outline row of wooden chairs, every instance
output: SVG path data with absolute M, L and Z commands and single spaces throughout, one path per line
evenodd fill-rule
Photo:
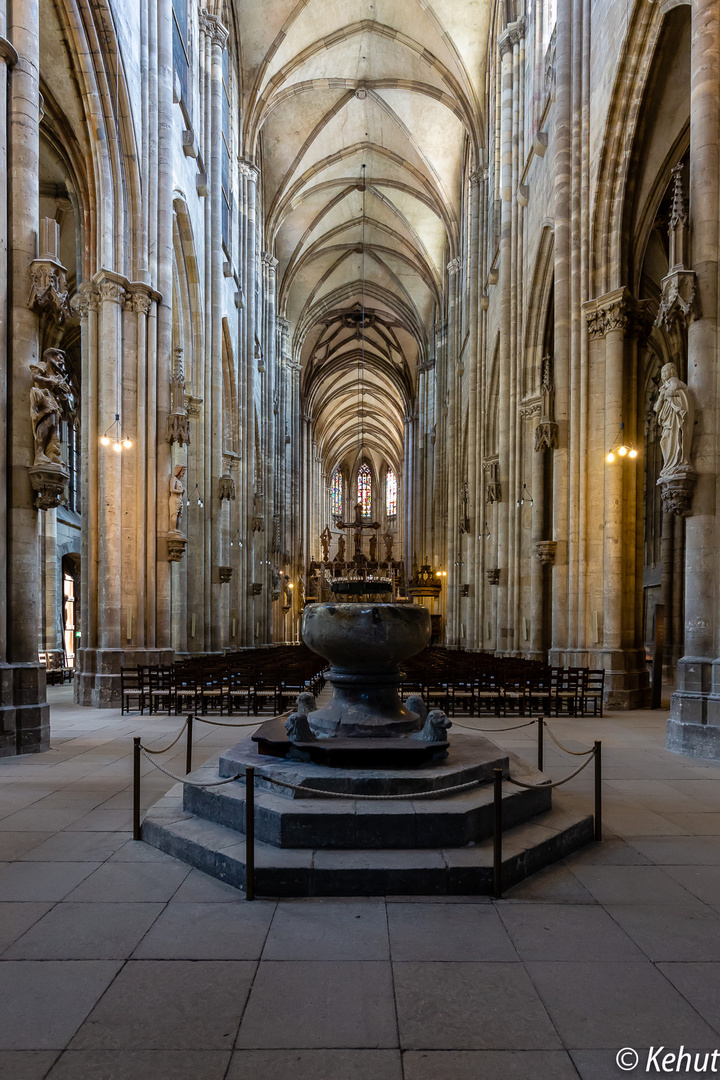
M 151 713 L 206 713 L 257 715 L 282 713 L 304 691 L 319 693 L 324 680 L 317 663 L 311 668 L 298 665 L 294 670 L 284 667 L 280 677 L 276 664 L 271 665 L 275 671 L 237 671 L 232 663 L 192 661 L 166 665 L 139 665 L 135 668 L 121 668 L 121 713 L 137 710 Z
M 403 698 L 412 693 L 421 695 L 429 709 L 440 709 L 450 716 L 527 716 L 539 713 L 552 716 L 603 716 L 604 670 L 550 667 L 514 672 L 488 670 L 472 677 L 405 679 L 401 686 Z

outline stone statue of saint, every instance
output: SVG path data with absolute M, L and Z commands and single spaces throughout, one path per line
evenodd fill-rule
M 320 536 L 320 541 L 322 548 L 322 562 L 329 562 L 329 546 L 332 539 L 332 534 L 327 524 Z
M 660 443 L 663 461 L 659 482 L 685 477 L 694 471 L 690 461 L 690 454 L 693 434 L 694 414 L 694 405 L 687 384 L 678 378 L 676 366 L 672 363 L 666 363 L 661 370 L 661 383 L 657 400 L 654 407 L 661 429 Z
M 182 482 L 186 472 L 186 466 L 182 465 L 176 465 L 173 473 L 170 479 L 169 490 L 169 532 L 179 532 L 184 509 L 184 503 L 185 487 Z
M 346 552 L 346 538 L 342 533 L 338 539 L 338 549 L 335 558 L 335 562 L 345 562 Z
M 385 561 L 388 563 L 392 562 L 393 554 L 393 546 L 394 538 L 392 532 L 386 532 L 383 537 L 385 545 Z
M 74 416 L 71 404 L 73 390 L 66 377 L 64 351 L 52 348 L 45 350 L 39 363 L 31 366 L 35 382 L 30 391 L 30 408 L 35 447 L 34 466 L 62 465 L 60 442 L 60 424 L 62 419 L 71 420 Z
M 377 535 L 373 533 L 370 537 L 369 544 L 369 556 L 370 562 L 377 562 Z

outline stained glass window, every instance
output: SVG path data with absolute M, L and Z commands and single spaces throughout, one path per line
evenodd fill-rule
M 370 467 L 364 462 L 358 470 L 357 479 L 357 488 L 358 502 L 362 507 L 362 517 L 371 517 L 372 478 Z
M 342 517 L 343 510 L 342 501 L 342 476 L 340 468 L 336 468 L 332 475 L 330 488 L 331 514 L 333 518 L 338 517 Z
M 397 479 L 393 470 L 388 468 L 386 475 L 386 514 L 388 517 L 397 515 Z

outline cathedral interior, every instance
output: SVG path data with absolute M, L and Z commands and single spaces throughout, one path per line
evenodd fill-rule
M 157 701 L 172 711 L 162 673 L 220 661 L 292 667 L 303 646 L 303 614 L 353 586 L 429 610 L 433 663 L 572 674 L 580 713 L 557 709 L 561 733 L 591 739 L 585 699 L 595 700 L 592 739 L 608 729 L 613 796 L 624 801 L 605 818 L 618 857 L 550 879 L 544 904 L 629 903 L 635 884 L 592 877 L 594 872 L 650 870 L 641 903 L 658 901 L 707 920 L 706 952 L 629 945 L 598 924 L 613 961 L 653 970 L 631 977 L 634 1001 L 653 996 L 663 962 L 686 959 L 687 971 L 658 990 L 669 1018 L 688 1011 L 678 1044 L 720 1038 L 717 1017 L 697 1005 L 695 961 L 719 960 L 716 893 L 720 804 L 712 784 L 720 761 L 720 18 L 717 0 L 0 0 L 0 862 L 34 865 L 20 845 L 2 848 L 3 836 L 49 842 L 48 816 L 62 801 L 29 809 L 59 747 L 87 738 L 97 753 L 135 732 L 125 714 L 131 671 L 156 673 L 146 720 L 161 739 L 171 729 L 158 726 Z M 223 1044 L 191 1042 L 220 1056 L 186 1075 L 462 1079 L 480 1074 L 481 1059 L 425 1062 L 404 979 L 408 1054 L 402 1075 L 375 1028 L 365 1042 L 311 1042 L 311 1060 L 231 1059 Z M 622 1075 L 594 1054 L 636 1045 L 618 1020 L 610 1042 L 572 1043 L 560 1013 L 574 992 L 550 986 L 548 955 L 518 949 L 562 1040 L 435 1043 L 467 1055 L 516 1050 L 550 1056 L 525 1066 L 484 1059 L 489 1076 Z M 139 1043 L 141 1052 L 179 1055 L 158 1065 L 98 1058 L 123 1046 L 87 1039 L 5 1043 L 0 1020 L 0 1078 L 186 1076 L 183 1044 Z M 701 888 L 655 865 L 695 862 L 676 850 L 682 839 L 701 850 Z M 13 893 L 0 868 L 0 909 L 62 900 L 67 894 Z M 115 962 L 115 954 L 18 953 L 18 960 Z M 347 965 L 385 960 L 349 946 Z M 662 1040 L 646 1017 L 638 1046 Z M 127 828 L 108 806 L 104 835 Z M 249 1054 L 303 1042 L 243 1044 Z M 448 932 L 459 939 L 476 932 L 460 921 Z M 228 743 L 205 732 L 207 753 Z

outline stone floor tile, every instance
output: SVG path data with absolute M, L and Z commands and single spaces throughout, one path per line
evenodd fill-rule
M 700 909 L 660 905 L 622 905 L 608 907 L 607 911 L 653 962 L 666 961 L 720 961 L 720 914 L 710 908 Z
M 567 1049 L 615 1049 L 656 1045 L 661 1041 L 670 1046 L 683 1044 L 703 1048 L 717 1045 L 717 1035 L 650 962 L 598 963 L 581 961 L 568 963 L 527 962 L 526 967 Z
M 395 904 L 387 907 L 392 959 L 398 961 L 516 961 L 518 957 L 511 940 L 501 921 L 496 908 L 488 905 L 454 905 L 446 908 L 431 904 L 401 905 Z
M 577 1080 L 577 1074 L 567 1051 L 531 1051 L 406 1051 L 403 1056 L 404 1080 L 478 1080 L 485 1077 L 496 1080 Z
M 590 865 L 647 865 L 650 861 L 627 841 L 617 837 L 605 837 L 601 843 L 590 843 L 578 851 L 566 857 L 565 864 L 571 871 L 575 866 Z
M 72 1040 L 71 1049 L 144 1050 L 148 1049 L 181 1050 L 230 1049 L 234 1040 L 256 967 L 255 963 L 206 961 L 202 962 L 131 960 L 126 963 L 118 977 Z
M 156 959 L 259 960 L 275 908 L 275 902 L 256 901 L 252 904 L 239 899 L 235 904 L 219 903 L 177 903 L 168 905 L 133 953 L 134 959 Z
M 696 1010 L 716 1031 L 720 1032 L 720 964 L 714 963 L 696 962 L 692 963 L 659 963 L 658 968 Z M 689 1046 L 689 1039 L 685 1039 L 685 1043 Z
M 693 835 L 709 835 L 720 836 L 720 813 L 714 812 L 673 813 L 664 815 L 674 824 Z
M 244 899 L 244 893 L 232 886 L 208 875 L 194 867 L 171 899 L 172 903 L 184 902 L 197 903 L 210 902 L 214 903 L 225 902 L 234 902 L 240 899 Z M 120 858 L 119 854 L 113 858 Z
M 35 1051 L 0 1051 L 0 1080 L 43 1080 L 58 1055 L 56 1051 L 39 1052 Z
M 385 905 L 381 899 L 347 899 L 341 902 L 331 899 L 318 898 L 302 901 L 280 902 L 277 907 L 263 952 L 263 960 L 389 960 L 389 949 Z
M 7 948 L 50 910 L 54 906 L 52 902 L 15 902 L 0 902 L 0 953 Z
M 66 1050 L 48 1075 L 48 1080 L 223 1080 L 228 1066 L 229 1052 L 221 1050 L 156 1050 L 88 1051 Z
M 15 862 L 4 865 L 0 870 L 0 901 L 20 901 L 29 899 L 41 901 L 57 901 L 62 899 L 82 881 L 96 870 L 100 864 L 95 862 Z
M 154 863 L 131 863 L 107 862 L 101 866 L 69 896 L 69 900 L 84 902 L 163 902 L 169 900 L 189 872 L 189 866 L 178 862 L 174 866 Z
M 151 862 L 164 863 L 168 865 L 182 865 L 179 860 L 168 854 L 143 842 L 125 838 L 120 847 L 110 856 L 110 862 Z
M 17 1050 L 63 1049 L 120 969 L 122 963 L 115 961 L 40 962 L 32 961 L 0 961 L 0 1049 Z
M 591 904 L 597 903 L 593 896 L 568 867 L 561 864 L 548 867 L 508 890 L 504 895 L 504 902 L 540 902 L 544 903 Z
M 66 861 L 88 861 L 101 862 L 107 860 L 125 841 L 121 834 L 104 832 L 87 832 L 83 833 L 62 831 L 47 839 L 29 850 L 21 857 L 22 861 L 45 861 L 49 862 Z
M 291 961 L 264 962 L 260 965 L 240 1028 L 236 1047 L 246 1049 L 299 1048 L 392 1048 L 398 1045 L 390 963 L 380 961 Z
M 131 811 L 120 808 L 116 809 L 106 809 L 101 806 L 74 820 L 67 828 L 72 831 L 119 831 L 129 835 L 132 830 L 132 816 Z
M 285 1049 L 279 1050 L 235 1050 L 226 1080 L 403 1080 L 403 1070 L 399 1051 L 384 1049 Z
M 82 903 L 64 902 L 58 904 L 12 945 L 4 955 L 4 959 L 60 960 L 125 959 L 131 954 L 163 909 L 164 904 L 132 903 Z
M 707 904 L 720 905 L 720 866 L 682 866 L 664 866 L 662 870 L 685 889 Z
M 640 903 L 653 904 L 679 904 L 697 905 L 697 898 L 675 881 L 659 867 L 649 866 L 579 866 L 575 868 L 574 873 L 596 899 L 602 904 Z
M 687 836 L 682 837 L 633 838 L 629 842 L 655 865 L 711 865 L 720 866 L 720 837 L 708 836 Z
M 640 1067 L 631 1071 L 624 1071 L 619 1068 L 616 1062 L 617 1052 L 624 1048 L 619 1047 L 609 1050 L 571 1050 L 571 1058 L 581 1080 L 619 1080 L 619 1078 L 631 1076 L 642 1071 Z M 638 1048 L 638 1055 L 643 1055 L 643 1048 Z M 643 1060 L 646 1060 L 647 1049 L 645 1048 Z
M 18 859 L 52 835 L 50 832 L 33 832 L 25 831 L 16 833 L 10 832 L 0 832 L 0 862 L 9 862 Z
M 634 943 L 601 907 L 540 904 L 532 905 L 499 905 L 500 916 L 522 961 L 565 961 L 579 958 L 597 961 L 620 961 L 641 960 L 645 957 Z
M 431 1049 L 454 1050 L 491 1049 L 560 1049 L 562 1044 L 535 989 L 520 963 L 401 963 L 393 964 L 400 1039 L 403 1049 Z
M 40 806 L 31 806 L 2 818 L 0 822 L 0 831 L 21 831 L 53 833 L 74 823 L 85 814 L 85 809 L 59 808 L 51 808 L 45 809 Z

